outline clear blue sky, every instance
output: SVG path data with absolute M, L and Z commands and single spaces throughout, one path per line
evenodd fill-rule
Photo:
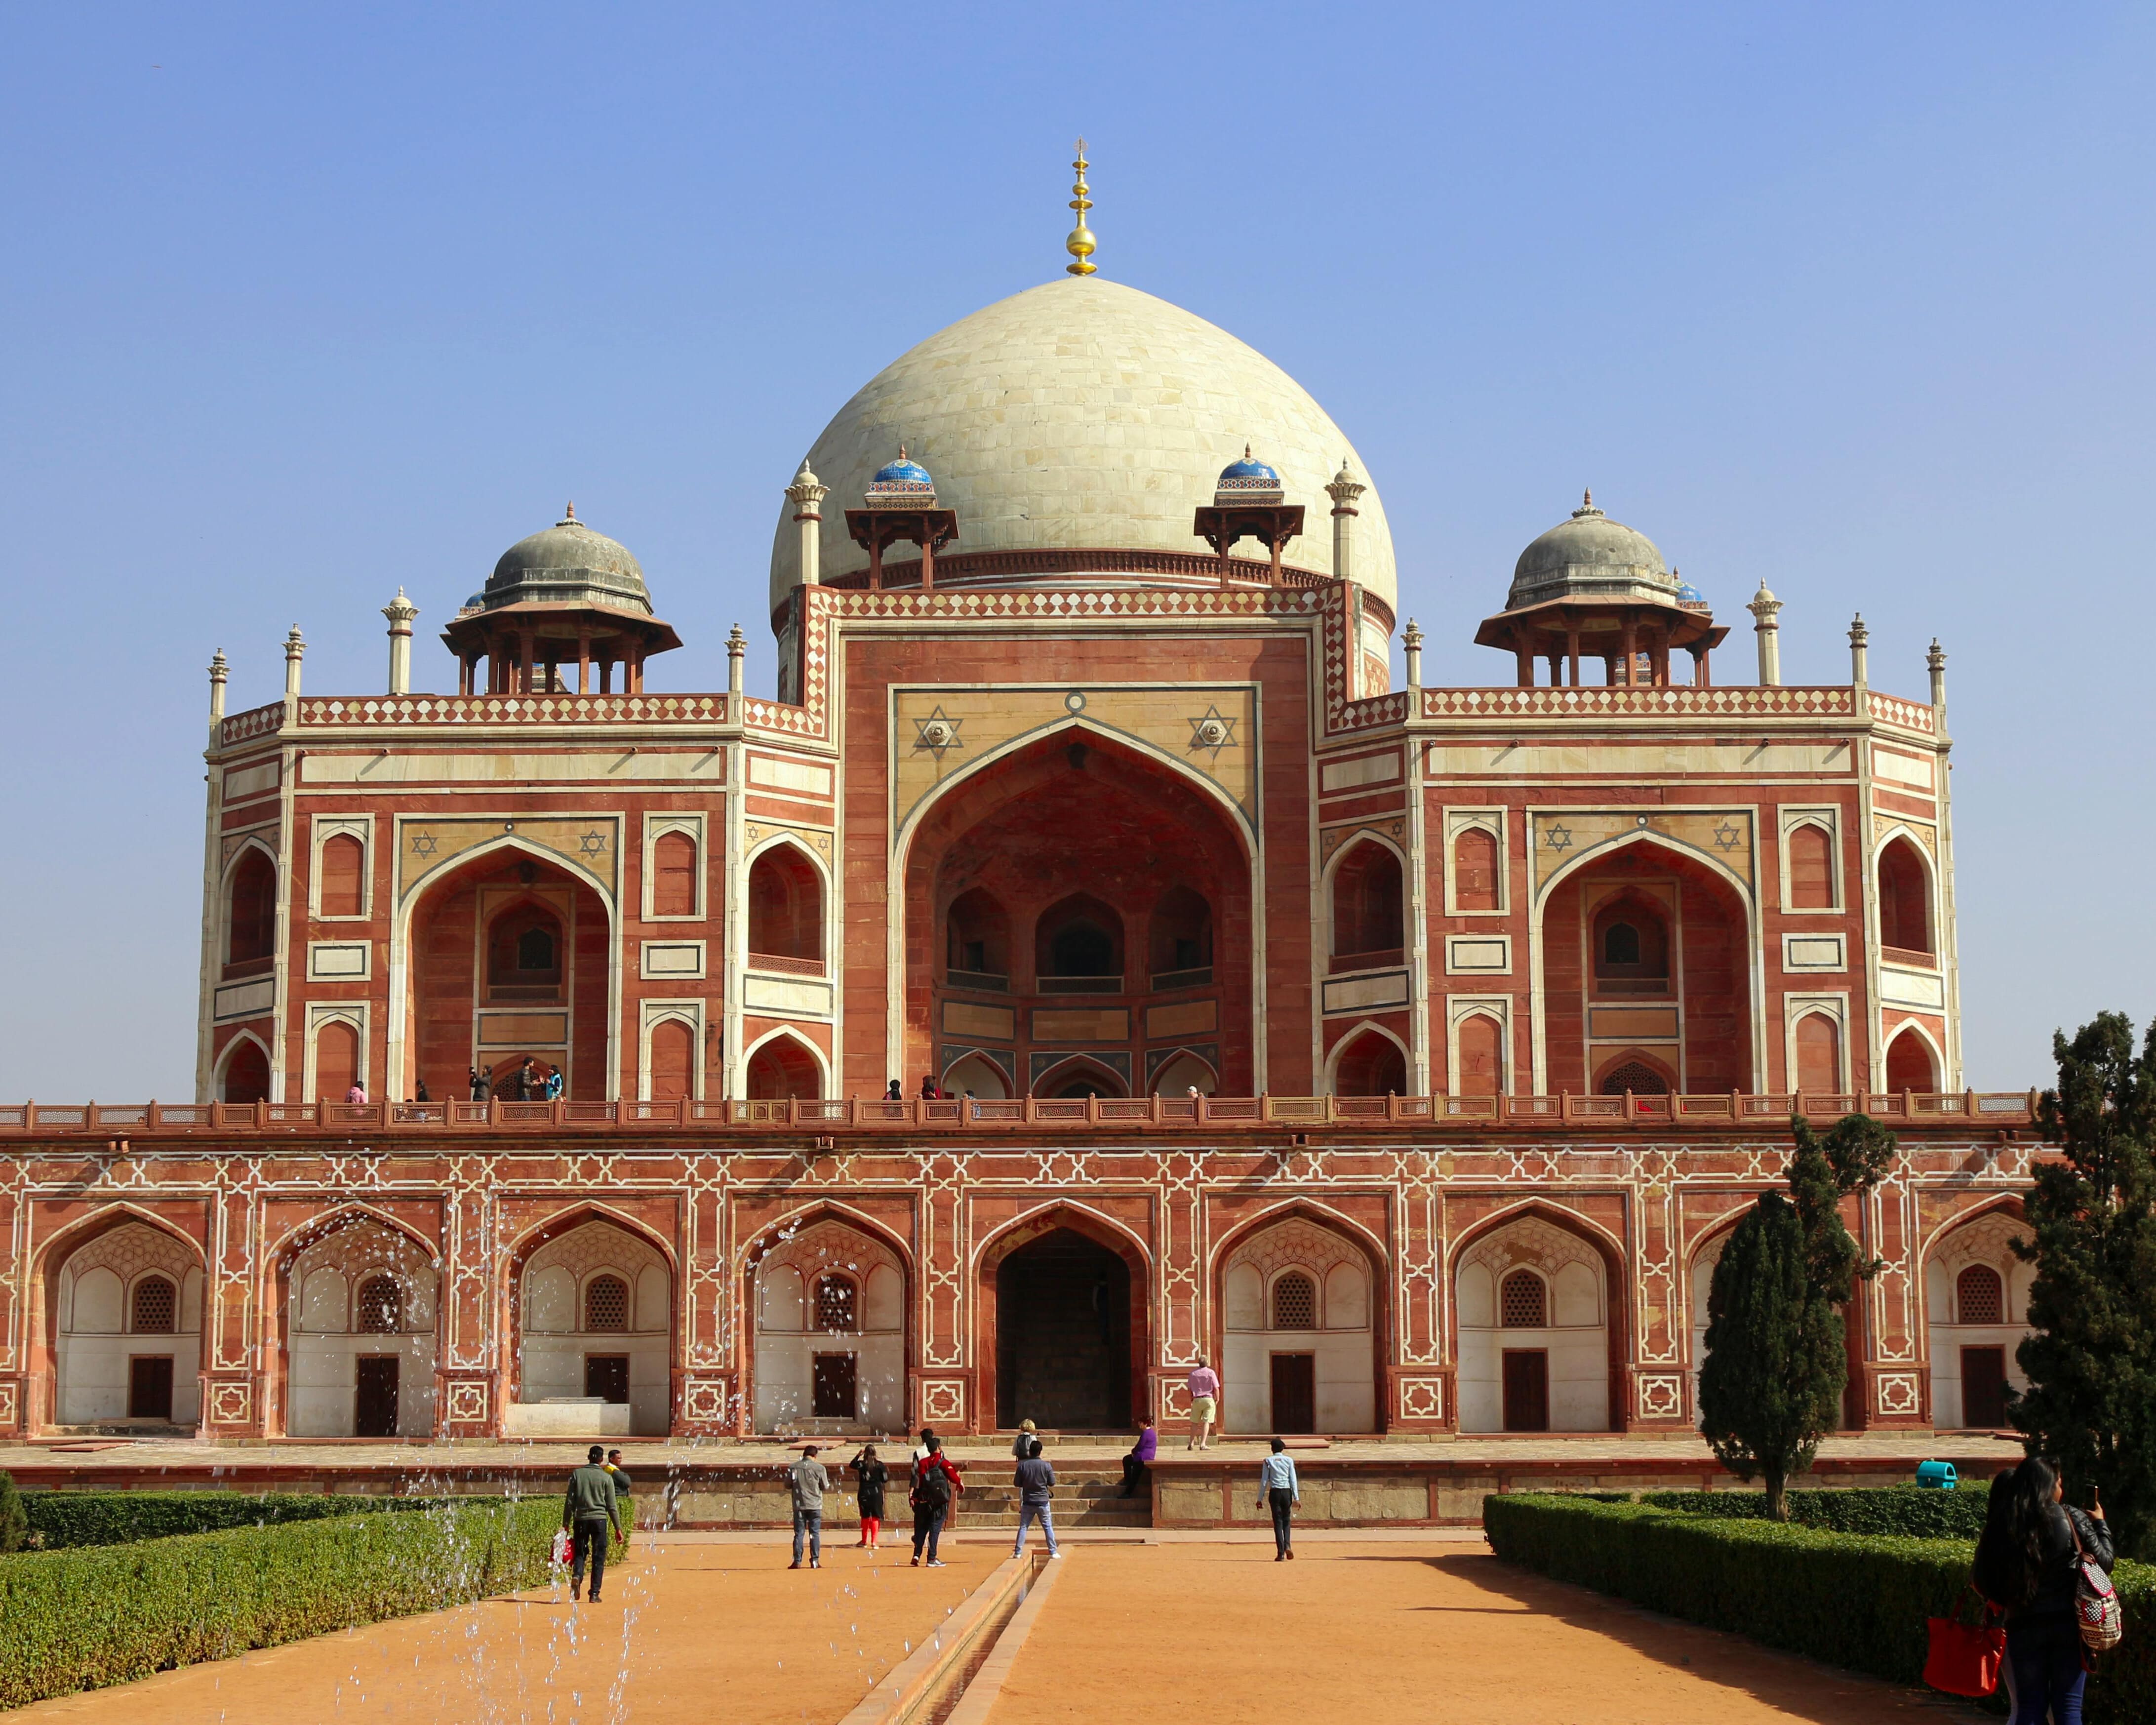
M 400 583 L 421 607 L 416 682 L 454 687 L 438 627 L 508 543 L 554 519 L 563 500 L 635 551 L 687 648 L 654 665 L 655 687 L 721 687 L 726 626 L 750 629 L 753 685 L 773 676 L 762 598 L 778 494 L 819 429 L 858 383 L 924 334 L 1060 268 L 1070 139 L 1090 141 L 1103 272 L 1186 305 L 1272 355 L 1353 434 L 1384 492 L 1430 680 L 1503 681 L 1509 666 L 1469 642 L 1524 544 L 1592 486 L 1730 615 L 1763 576 L 1783 598 L 1788 679 L 1845 681 L 1850 613 L 1870 621 L 1875 685 L 1917 696 L 1933 633 L 1950 662 L 1968 1065 L 1979 1088 L 2044 1081 L 2052 1028 L 2153 1004 L 2148 732 L 2140 663 L 2156 621 L 2140 544 L 2152 467 L 2152 12 L 2146 6 L 1284 6 L 52 8 L 15 9 L 0 80 L 0 500 L 8 543 L 8 844 L 0 849 L 0 1096 L 185 1098 L 192 1086 L 206 660 L 224 647 L 239 708 L 277 693 L 284 629 L 305 628 L 311 692 L 382 687 L 384 603 Z

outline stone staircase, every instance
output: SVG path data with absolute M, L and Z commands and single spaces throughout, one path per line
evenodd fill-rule
M 1129 1499 L 1121 1498 L 1122 1473 L 1119 1463 L 1112 1467 L 1086 1466 L 1060 1467 L 1052 1497 L 1052 1516 L 1059 1532 L 1148 1528 L 1152 1526 L 1150 1491 L 1143 1487 Z M 957 1504 L 956 1527 L 1014 1529 L 1019 1516 L 1019 1492 L 1011 1481 L 1011 1465 L 1007 1458 L 970 1458 L 953 1452 L 967 1484 Z

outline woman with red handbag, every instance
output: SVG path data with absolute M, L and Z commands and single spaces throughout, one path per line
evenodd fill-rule
M 2006 1611 L 2005 1656 L 2015 1708 L 2010 1725 L 2042 1725 L 2048 1715 L 2056 1725 L 2082 1725 L 2082 1702 L 2087 1672 L 2076 1601 L 2085 1558 L 2107 1570 L 2112 1560 L 2112 1545 L 2099 1502 L 2088 1513 L 2063 1506 L 2061 1481 L 2050 1463 L 2030 1455 L 2015 1470 L 2005 1493 L 1995 1491 L 1974 1563 L 1974 1581 L 1987 1599 Z

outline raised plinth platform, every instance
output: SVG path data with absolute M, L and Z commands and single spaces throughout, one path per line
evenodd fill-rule
M 1479 1521 L 1482 1498 L 1494 1491 L 1745 1490 L 1694 1436 L 1581 1435 L 1527 1438 L 1469 1437 L 1439 1441 L 1349 1440 L 1296 1451 L 1307 1525 L 1339 1527 L 1467 1525 Z M 576 1442 L 409 1444 L 388 1440 L 241 1444 L 60 1440 L 0 1445 L 0 1464 L 23 1489 L 221 1490 L 367 1494 L 538 1495 L 558 1490 L 584 1454 Z M 1234 1440 L 1199 1453 L 1165 1446 L 1151 1470 L 1150 1499 L 1120 1500 L 1122 1445 L 1060 1443 L 1049 1453 L 1059 1472 L 1058 1518 L 1075 1527 L 1222 1527 L 1265 1522 L 1256 1497 L 1263 1443 Z M 621 1439 L 640 1521 L 693 1527 L 781 1527 L 791 1522 L 784 1470 L 798 1457 L 798 1445 L 763 1441 L 694 1444 Z M 1895 1432 L 1830 1438 L 1805 1485 L 1871 1486 L 1911 1483 L 1920 1461 L 1946 1460 L 1972 1482 L 2020 1460 L 2020 1445 L 1998 1437 Z M 1009 1437 L 953 1441 L 949 1451 L 968 1480 L 958 1526 L 1009 1525 L 1016 1515 Z M 850 1526 L 856 1517 L 844 1464 L 859 1445 L 847 1439 L 819 1445 L 837 1488 L 826 1502 L 831 1525 Z M 896 1477 L 902 1476 L 907 1446 L 899 1440 L 878 1445 Z M 906 1521 L 902 1488 L 893 1489 L 891 1520 Z

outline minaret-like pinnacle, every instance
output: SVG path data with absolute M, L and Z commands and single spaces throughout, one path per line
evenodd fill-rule
M 1082 137 L 1077 141 L 1075 171 L 1074 197 L 1069 206 L 1076 213 L 1076 224 L 1066 239 L 1065 247 L 1075 260 L 1065 268 L 1068 274 L 1082 277 L 1096 272 L 1091 258 L 1096 249 L 1096 239 L 1086 223 L 1086 213 L 1093 207 L 1085 172 L 1089 165 L 1085 154 L 1085 145 Z

